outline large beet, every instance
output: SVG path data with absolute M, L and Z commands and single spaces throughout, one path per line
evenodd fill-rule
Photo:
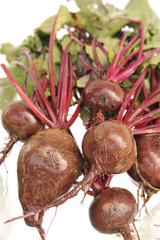
M 106 170 L 103 173 L 115 174 L 125 172 L 129 170 L 135 161 L 137 152 L 136 149 L 136 145 L 131 130 L 123 123 L 116 120 L 107 120 L 95 126 L 93 125 L 86 133 L 83 140 L 82 146 L 84 155 L 91 167 L 97 160 L 102 163 L 102 168 Z
M 38 207 L 42 207 L 54 200 L 69 190 L 81 173 L 82 169 L 82 157 L 78 148 L 75 142 L 71 136 L 63 130 L 55 129 L 48 129 L 40 132 L 28 139 L 28 140 L 21 149 L 18 160 L 18 171 L 19 193 L 19 198 L 23 208 L 24 213 L 26 213 L 37 209 Z M 30 226 L 37 226 L 41 223 L 42 219 L 43 211 L 40 216 L 32 216 L 25 219 L 26 223 Z
M 115 188 L 108 188 L 106 189 L 94 198 L 93 202 L 92 202 L 89 210 L 89 214 L 91 223 L 96 230 L 102 233 L 106 233 L 109 234 L 121 232 L 123 235 L 125 240 L 126 239 L 133 239 L 129 231 L 129 224 L 132 223 L 136 215 L 138 210 L 135 198 L 134 197 L 128 190 L 122 188 L 118 188 L 114 187 Z

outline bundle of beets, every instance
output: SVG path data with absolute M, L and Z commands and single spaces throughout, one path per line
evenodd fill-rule
M 1 153 L 0 163 L 2 164 L 14 144 L 18 141 L 25 142 L 18 156 L 18 168 L 19 198 L 25 215 L 6 221 L 10 222 L 23 217 L 28 226 L 36 227 L 40 233 L 41 239 L 45 240 L 45 232 L 42 227 L 42 219 L 45 211 L 50 208 L 59 206 L 69 199 L 77 195 L 79 191 L 83 190 L 85 195 L 89 194 L 95 197 L 89 209 L 90 220 L 94 228 L 100 232 L 109 234 L 116 233 L 121 233 L 126 240 L 135 239 L 130 226 L 134 221 L 139 209 L 134 196 L 126 189 L 109 186 L 115 174 L 127 172 L 147 194 L 146 203 L 154 193 L 158 192 L 160 188 L 160 157 L 159 144 L 160 134 L 159 115 L 160 111 L 159 102 L 160 83 L 159 72 L 149 66 L 143 68 L 137 78 L 132 77 L 145 61 L 159 52 L 160 48 L 153 49 L 144 49 L 145 38 L 143 22 L 130 19 L 118 19 L 129 21 L 139 26 L 139 31 L 126 43 L 127 35 L 125 31 L 119 32 L 119 49 L 110 63 L 108 52 L 100 41 L 95 38 L 91 39 L 86 37 L 84 28 L 80 38 L 78 38 L 80 28 L 75 26 L 75 34 L 68 29 L 69 34 L 72 39 L 61 53 L 61 65 L 58 82 L 55 78 L 54 60 L 54 49 L 55 29 L 59 16 L 59 12 L 55 17 L 49 42 L 49 75 L 45 74 L 39 79 L 37 75 L 32 53 L 28 51 L 24 52 L 27 58 L 29 66 L 15 60 L 14 64 L 22 68 L 34 83 L 34 90 L 30 98 L 27 93 L 27 82 L 25 80 L 23 90 L 4 64 L 0 65 L 23 99 L 11 104 L 4 109 L 2 115 L 2 124 L 9 134 L 9 142 Z M 85 72 L 89 78 L 84 88 L 79 89 L 78 95 L 74 89 L 73 78 L 80 78 L 73 66 L 72 60 L 68 49 L 75 42 L 80 45 L 86 44 L 92 47 L 93 61 L 87 60 L 80 55 L 79 60 L 85 68 Z M 86 129 L 82 144 L 82 154 L 79 150 L 70 128 L 83 109 L 89 114 L 88 120 L 84 122 Z M 99 57 L 98 50 L 106 57 L 107 69 L 104 68 Z M 73 96 L 77 105 L 72 116 L 68 120 L 68 113 L 73 104 Z M 146 75 L 150 80 L 150 89 L 149 94 L 145 84 Z M 131 50 L 138 39 L 139 45 L 137 50 Z M 84 177 L 81 181 L 75 182 L 82 173 Z M 129 88 L 122 84 L 127 80 L 130 85 Z M 45 95 L 46 89 L 50 89 L 50 96 Z

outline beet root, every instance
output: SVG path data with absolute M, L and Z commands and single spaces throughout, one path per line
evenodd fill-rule
M 34 211 L 39 208 L 43 207 L 63 194 L 69 190 L 69 189 L 75 182 L 81 173 L 82 171 L 82 157 L 78 148 L 74 140 L 65 130 L 53 129 L 47 129 L 41 131 L 29 138 L 27 142 L 23 146 L 20 152 L 18 160 L 18 170 L 19 193 L 19 198 L 23 208 L 24 214 Z M 41 224 L 43 215 L 43 211 L 39 212 L 41 213 L 37 213 L 33 216 L 27 217 L 25 220 L 27 225 L 36 227 L 40 229 Z
M 138 209 L 135 198 L 134 197 L 128 190 L 122 188 L 118 188 L 114 187 L 115 188 L 108 188 L 95 197 L 91 204 L 89 211 L 90 220 L 93 227 L 98 231 L 102 233 L 110 234 L 117 233 L 121 232 L 124 238 L 125 239 L 133 239 L 129 230 L 129 224 L 133 223 L 135 217 L 137 213 Z
M 92 81 L 89 81 L 86 86 L 83 90 L 82 97 L 82 103 L 92 114 L 94 118 L 100 109 L 106 118 L 112 116 L 117 113 L 120 108 L 120 107 L 124 100 L 126 95 L 124 90 L 116 83 L 110 82 L 112 81 L 102 80 L 96 80 Z
M 136 137 L 137 151 L 137 158 L 136 165 L 138 173 L 145 185 L 148 186 L 154 190 L 160 190 L 160 133 L 154 133 L 156 134 L 151 134 L 141 135 Z
M 13 136 L 17 137 L 17 139 L 23 141 L 27 140 L 30 136 L 34 134 L 43 127 L 42 123 L 31 110 L 27 104 L 23 101 L 16 101 L 5 108 L 2 113 L 2 122 L 3 126 L 10 135 Z
M 116 120 L 109 120 L 102 122 L 95 126 L 93 125 L 86 133 L 83 139 L 82 146 L 83 152 L 86 160 L 89 164 L 91 166 L 97 162 L 97 166 L 102 168 L 101 173 L 110 174 L 116 174 L 128 171 L 136 160 L 136 156 L 137 154 L 135 141 L 132 133 L 130 129 L 123 123 Z
M 6 157 L 9 152 L 12 148 L 15 143 L 19 140 L 23 142 L 25 141 L 32 135 L 43 128 L 43 124 L 42 123 L 31 110 L 27 104 L 26 103 L 26 102 L 20 100 L 13 103 L 9 105 L 3 110 L 1 120 L 2 120 L 2 124 L 5 129 L 9 134 L 9 141 L 6 145 L 6 146 L 1 152 L 2 155 L 0 159 L 0 164 L 2 164 Z

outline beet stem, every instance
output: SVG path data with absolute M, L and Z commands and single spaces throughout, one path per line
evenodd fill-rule
M 130 103 L 126 113 L 124 117 L 124 123 L 126 121 L 128 117 L 132 112 L 136 106 L 135 104 L 138 97 L 142 88 L 143 84 L 143 82 L 141 82 L 138 87 L 134 96 L 134 97 Z
M 135 92 L 136 90 L 144 79 L 146 74 L 147 74 L 148 70 L 148 66 L 142 73 L 136 81 L 129 92 L 124 101 L 118 114 L 117 120 L 118 119 L 119 121 L 123 121 L 123 116 L 125 111 L 127 107 L 129 102 L 130 102 L 132 96 Z
M 15 143 L 18 141 L 17 137 L 13 136 L 9 136 L 9 138 L 10 138 L 8 143 L 7 143 L 5 147 L 0 153 L 1 155 L 2 153 L 2 157 L 0 159 L 0 165 L 3 163 L 7 155 L 10 151 Z
M 121 53 L 120 55 L 120 59 L 124 56 L 126 52 L 130 49 L 137 40 L 138 39 L 140 35 L 140 30 L 128 43 L 124 48 Z
M 65 127 L 68 128 L 72 125 L 77 118 L 81 110 L 81 106 L 82 100 L 81 98 L 78 102 L 78 103 L 77 107 L 72 116 L 66 123 Z
M 126 64 L 129 60 L 137 54 L 138 54 L 139 50 L 135 50 L 137 51 L 134 51 L 127 56 L 125 58 L 117 67 L 113 75 L 115 78 L 116 76 Z M 144 49 L 143 52 L 148 51 L 148 49 Z M 120 80 L 119 81 L 120 83 Z
M 160 133 L 160 128 L 158 124 L 156 128 L 156 125 L 151 125 L 146 128 L 145 127 L 141 128 L 137 129 L 139 128 L 132 129 L 133 136 L 134 135 L 140 135 L 149 134 L 156 133 Z
M 65 121 L 67 120 L 67 116 L 68 116 L 69 109 L 71 102 L 72 96 L 73 82 L 73 69 L 71 57 L 68 55 L 69 57 L 69 69 L 70 73 L 68 81 L 68 87 L 67 94 L 68 92 L 66 107 L 66 112 Z
M 133 74 L 138 67 L 140 65 L 153 55 L 159 52 L 160 52 L 160 48 L 156 49 L 155 49 L 150 52 L 144 56 L 143 57 L 142 56 L 140 60 L 135 62 L 135 63 L 128 67 L 119 74 L 117 75 L 119 76 L 115 76 L 113 79 L 114 82 L 122 82 L 127 79 L 127 78 Z
M 31 109 L 39 119 L 51 128 L 55 128 L 55 124 L 52 122 L 42 114 L 39 110 L 33 103 L 30 99 L 25 93 L 20 86 L 19 86 L 14 78 L 8 70 L 6 66 L 3 64 L 1 64 L 1 66 L 8 77 L 11 81 L 12 83 L 23 98 Z
M 98 56 L 96 46 L 97 48 L 97 41 L 98 40 L 94 39 L 92 41 L 92 49 L 93 53 L 94 61 L 98 67 L 99 67 L 100 71 L 104 73 L 105 72 L 103 67 Z
M 123 34 L 120 41 L 119 46 L 120 44 L 118 52 L 116 55 L 114 60 L 110 66 L 107 71 L 107 75 L 106 77 L 112 81 L 112 77 L 114 73 L 117 66 L 118 62 L 120 59 L 120 55 L 122 51 L 122 48 L 126 39 L 127 35 L 126 37 L 126 34 Z
M 79 45 L 83 46 L 83 43 L 75 36 L 74 35 L 70 30 L 72 27 L 71 25 L 68 29 L 69 34 L 73 40 L 79 44 Z
M 54 45 L 55 31 L 57 22 L 59 15 L 60 9 L 59 11 L 55 17 L 53 24 L 53 25 L 50 37 L 49 44 L 49 65 L 50 75 L 50 79 L 51 95 L 52 105 L 53 109 L 55 109 L 56 101 L 56 96 L 55 83 L 54 62 L 54 53 L 53 48 L 54 50 Z
M 156 97 L 152 99 L 146 102 L 147 101 L 142 102 L 142 104 L 141 104 L 135 109 L 133 113 L 132 112 L 125 123 L 128 125 L 130 125 L 137 116 L 146 108 L 150 106 L 155 103 L 159 102 L 160 101 L 160 97 Z
M 154 115 L 155 114 L 160 113 L 160 108 L 158 108 L 156 109 L 151 111 L 146 114 L 145 114 L 141 117 L 132 122 L 130 125 L 131 128 L 134 127 L 139 124 L 143 121 L 147 119 L 147 123 L 148 121 L 148 116 L 149 118 L 150 117 L 150 118 L 150 121 L 154 119 L 159 118 L 160 116 L 152 117 L 151 117 L 150 116 Z
M 99 73 L 92 67 L 89 65 L 80 57 L 80 60 L 84 65 L 85 66 L 92 71 L 98 76 L 96 77 L 99 77 Z
M 62 78 L 63 80 L 61 86 L 61 94 L 60 103 L 60 107 L 58 115 L 58 126 L 61 128 L 63 128 L 63 124 L 64 125 L 66 121 L 65 116 L 66 118 L 66 110 L 67 98 L 68 82 L 68 56 L 69 55 L 65 54 L 64 65 L 60 67 L 64 68 L 63 69 Z
M 54 124 L 56 124 L 56 122 L 57 120 L 55 115 L 48 101 L 47 97 L 46 97 L 42 88 L 38 81 L 37 76 L 28 69 L 23 63 L 17 62 L 15 60 L 14 64 L 21 66 L 29 75 L 33 81 L 35 85 L 36 90 L 37 90 L 36 92 L 37 94 L 40 98 L 39 100 L 42 99 L 43 102 L 45 106 L 50 117 Z M 42 106 L 42 103 L 41 104 Z

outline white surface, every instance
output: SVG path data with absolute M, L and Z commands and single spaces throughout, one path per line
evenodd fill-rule
M 29 35 L 33 34 L 33 29 L 40 25 L 44 20 L 58 11 L 60 5 L 65 4 L 73 11 L 78 9 L 73 0 L 68 2 L 64 0 L 55 1 L 51 0 L 40 1 L 40 0 L 25 1 L 19 0 L 7 0 L 1 1 L 0 10 L 0 44 L 4 42 L 10 42 L 13 44 L 18 45 Z M 6 175 L 6 170 L 4 165 L 0 167 L 0 240 L 17 240 L 21 239 L 26 240 L 40 240 L 37 230 L 26 226 L 23 220 L 18 220 L 11 224 L 4 225 L 3 222 L 8 219 L 22 214 L 22 210 L 18 199 L 16 167 L 17 155 L 22 145 L 21 143 L 17 143 L 14 147 L 11 154 L 7 158 L 5 163 L 9 173 Z M 58 240 L 66 239 L 75 240 L 89 239 L 96 240 L 107 240 L 122 239 L 113 235 L 104 235 L 95 231 L 90 224 L 88 216 L 88 208 L 93 197 L 87 196 L 82 206 L 81 201 L 84 193 L 80 192 L 78 196 L 68 201 L 62 206 L 58 208 L 57 214 L 47 235 L 46 239 L 49 240 L 53 239 Z M 152 240 L 159 237 L 160 239 L 160 227 L 153 226 L 156 224 L 160 224 L 160 194 L 154 196 L 149 205 L 147 205 L 151 215 L 150 217 L 146 217 L 140 221 L 140 225 L 139 232 L 142 240 Z M 112 186 L 119 186 L 129 189 L 136 197 L 137 189 L 130 181 L 126 174 L 116 176 L 113 180 Z M 74 135 L 77 140 L 80 147 L 82 138 L 85 131 L 80 128 L 81 124 L 80 122 L 76 122 L 72 129 Z M 53 210 L 46 212 L 44 222 L 45 229 L 46 231 L 54 215 L 55 209 L 51 209 Z M 127 0 L 118 1 L 120 0 L 110 0 L 110 2 L 123 9 L 128 2 Z M 0 146 L 2 147 L 7 134 L 4 129 L 0 125 Z M 160 7 L 157 0 L 149 0 L 150 4 L 156 12 L 160 15 L 159 11 Z M 0 63 L 5 63 L 5 58 L 0 55 Z M 0 77 L 5 76 L 2 70 L 0 68 Z M 7 180 L 8 190 L 6 194 L 6 182 Z

